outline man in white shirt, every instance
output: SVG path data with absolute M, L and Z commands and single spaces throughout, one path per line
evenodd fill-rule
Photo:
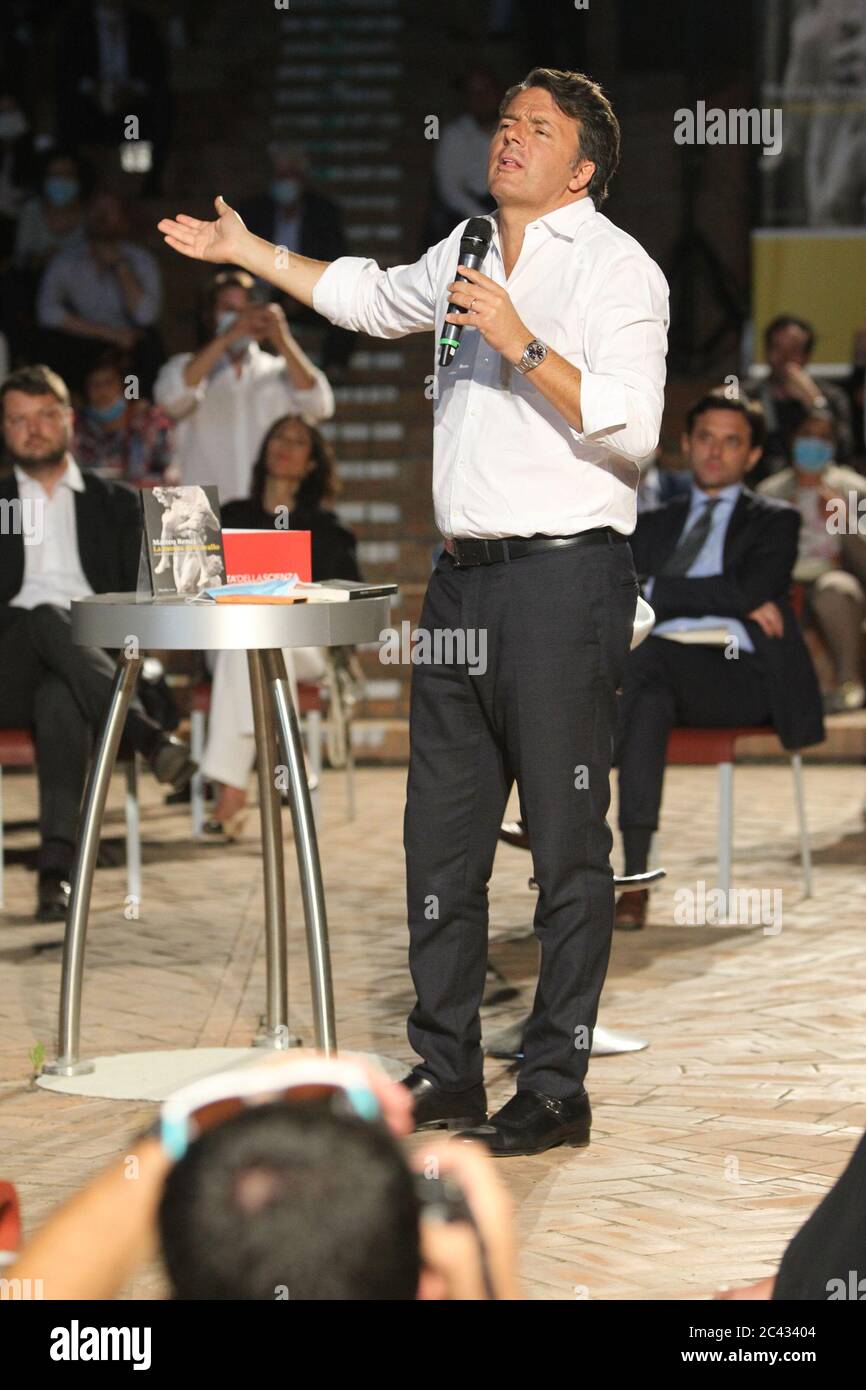
M 30 728 L 35 742 L 40 798 L 38 920 L 65 918 L 81 803 L 93 730 L 101 723 L 111 694 L 116 665 L 107 653 L 71 642 L 70 601 L 96 593 L 131 590 L 136 586 L 140 545 L 140 511 L 137 497 L 129 488 L 82 473 L 70 451 L 73 423 L 68 390 L 61 377 L 45 366 L 34 366 L 15 371 L 0 387 L 3 437 L 14 470 L 0 481 L 0 728 Z M 133 748 L 146 758 L 157 779 L 181 790 L 195 769 L 184 744 L 166 734 L 135 699 L 124 730 Z
M 435 227 L 447 233 L 460 218 L 485 214 L 492 210 L 493 202 L 487 188 L 487 167 L 490 142 L 499 118 L 498 110 L 503 88 L 494 73 L 483 66 L 470 68 L 463 81 L 463 92 L 466 110 L 462 114 L 444 126 L 435 147 L 434 162 L 435 191 L 439 201 L 435 216 Z
M 656 449 L 662 413 L 668 309 L 665 277 L 637 243 L 597 212 L 619 158 L 619 123 L 599 86 L 579 74 L 535 69 L 505 96 L 489 152 L 488 185 L 498 205 L 482 270 L 465 270 L 467 284 L 454 281 L 463 226 L 413 264 L 382 271 L 373 262 L 347 256 L 329 265 L 290 255 L 286 269 L 274 271 L 273 247 L 250 234 L 220 198 L 215 223 L 184 217 L 159 224 L 168 244 L 186 256 L 239 263 L 346 327 L 389 338 L 463 322 L 469 329 L 450 365 L 439 368 L 434 391 L 433 508 L 447 547 L 430 580 L 420 625 L 443 660 L 413 666 L 410 761 L 405 829 L 411 969 L 418 999 L 409 1020 L 409 1039 L 422 1060 L 408 1078 L 418 1126 L 456 1127 L 501 1155 L 537 1153 L 558 1144 L 587 1144 L 591 1114 L 584 1079 L 611 940 L 613 899 L 607 807 L 617 692 L 629 647 L 638 590 L 627 537 L 635 525 L 636 461 Z M 535 927 L 542 948 L 539 981 L 516 1095 L 487 1124 L 479 1016 L 487 956 L 487 891 L 502 814 L 516 779 L 540 890 Z M 474 652 L 486 640 L 484 670 L 459 660 L 461 644 L 442 640 L 457 631 Z
M 244 272 L 230 271 L 217 275 L 210 288 L 207 313 L 213 335 L 198 352 L 174 355 L 160 370 L 155 386 L 155 399 L 176 421 L 172 472 L 182 484 L 216 484 L 221 502 L 248 496 L 253 466 L 268 428 L 283 415 L 302 414 L 312 422 L 329 418 L 334 412 L 333 394 L 325 375 L 307 358 L 290 332 L 281 307 L 253 300 L 253 278 Z M 264 352 L 261 342 L 274 347 L 274 353 Z

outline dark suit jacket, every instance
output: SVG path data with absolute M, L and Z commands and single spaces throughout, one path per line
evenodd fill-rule
M 336 202 L 309 189 L 302 196 L 300 203 L 300 240 L 299 253 L 309 258 L 330 261 L 348 253 L 341 212 Z M 277 216 L 277 204 L 268 192 L 241 201 L 238 210 L 250 232 L 274 242 Z
M 79 556 L 84 573 L 95 593 L 135 591 L 137 583 L 141 533 L 140 499 L 133 490 L 121 484 L 101 479 L 83 471 L 85 491 L 74 495 Z M 25 550 L 23 536 L 8 529 L 0 537 L 0 605 L 8 605 L 21 589 L 24 577 Z M 18 486 L 13 472 L 0 479 L 0 501 L 12 501 L 18 498 Z
M 81 0 L 65 16 L 58 38 L 58 51 L 63 57 L 58 64 L 57 95 L 58 132 L 72 141 L 107 138 L 109 133 L 119 142 L 123 137 L 123 120 L 127 107 L 122 105 L 119 112 L 105 113 L 98 102 L 98 84 L 100 72 L 99 39 L 93 0 Z M 143 119 L 143 108 L 159 107 L 169 99 L 167 57 L 159 27 L 150 14 L 133 6 L 125 9 L 129 79 L 142 84 L 147 91 L 138 97 L 139 105 L 128 108 L 142 117 L 141 139 L 153 139 L 152 121 Z
M 754 644 L 755 654 L 767 682 L 773 724 L 785 748 L 798 749 L 824 740 L 821 697 L 813 665 L 788 597 L 798 544 L 800 516 L 795 508 L 744 489 L 734 508 L 725 537 L 722 574 L 703 578 L 665 577 L 659 573 L 677 545 L 688 515 L 690 496 L 677 497 L 656 510 L 641 514 L 631 541 L 637 573 L 643 579 L 655 575 L 650 601 L 658 622 L 671 618 L 714 615 L 742 620 Z M 748 614 L 764 602 L 773 601 L 783 613 L 784 631 L 782 638 L 768 638 Z

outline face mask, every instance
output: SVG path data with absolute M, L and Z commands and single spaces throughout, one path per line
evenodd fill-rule
M 217 317 L 215 328 L 216 335 L 219 336 L 229 331 L 239 317 L 236 311 L 225 311 Z M 254 341 L 250 336 L 246 335 L 233 341 L 228 350 L 232 356 L 239 356 L 246 352 Z
M 297 202 L 301 190 L 299 181 L 294 178 L 276 178 L 271 185 L 271 195 L 277 203 L 283 205 L 292 205 Z
M 53 207 L 64 207 L 70 205 L 78 197 L 80 185 L 77 179 L 64 176 L 49 176 L 44 180 L 43 189 L 46 198 Z
M 27 132 L 29 125 L 23 113 L 14 110 L 0 112 L 0 141 L 14 141 Z
M 109 406 L 101 408 L 93 406 L 86 406 L 86 412 L 91 419 L 101 423 L 114 421 L 122 415 L 126 407 L 127 402 L 123 396 Z
M 831 461 L 833 457 L 833 444 L 821 438 L 803 437 L 794 440 L 792 453 L 794 468 L 806 472 L 821 472 Z

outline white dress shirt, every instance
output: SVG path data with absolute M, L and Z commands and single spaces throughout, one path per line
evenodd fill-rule
M 434 396 L 433 494 L 436 523 L 444 536 L 486 538 L 530 534 L 567 535 L 606 525 L 630 535 L 636 519 L 637 461 L 656 449 L 662 415 L 669 291 L 661 271 L 636 241 L 597 212 L 591 199 L 585 197 L 527 225 L 519 259 L 506 282 L 495 215 L 492 242 L 480 270 L 506 289 L 526 329 L 581 370 L 582 431 L 573 430 L 535 386 L 532 371 L 523 377 L 487 345 L 476 329 L 464 328 L 463 342 L 451 366 L 437 369 Z M 435 328 L 437 341 L 457 263 L 462 224 L 414 264 L 382 271 L 372 260 L 344 256 L 331 263 L 313 290 L 315 310 L 344 327 L 387 338 Z
M 20 501 L 26 504 L 32 527 L 32 539 L 25 535 L 24 556 L 24 576 L 21 589 L 10 601 L 10 605 L 30 609 L 42 604 L 52 604 L 68 608 L 72 599 L 89 596 L 94 592 L 84 573 L 79 556 L 74 494 L 86 490 L 79 467 L 71 455 L 67 455 L 67 467 L 50 495 L 37 480 L 16 465 L 14 469 Z
M 267 430 L 278 419 L 287 414 L 301 414 L 316 422 L 330 417 L 334 410 L 333 393 L 325 375 L 314 367 L 315 385 L 300 391 L 292 383 L 283 358 L 265 352 L 254 342 L 243 356 L 239 376 L 226 355 L 211 373 L 192 389 L 184 383 L 184 371 L 193 354 L 185 353 L 172 357 L 159 371 L 154 390 L 155 401 L 178 421 L 174 433 L 173 465 L 183 484 L 216 484 L 221 502 L 249 495 L 252 469 Z

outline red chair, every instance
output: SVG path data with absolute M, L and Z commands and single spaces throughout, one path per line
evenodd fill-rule
M 764 737 L 773 733 L 772 727 L 741 727 L 727 728 L 675 728 L 669 736 L 666 765 L 715 765 L 718 769 L 718 809 L 717 832 L 718 860 L 718 886 L 726 894 L 730 892 L 733 849 L 733 770 L 738 742 L 749 738 Z M 802 774 L 802 758 L 799 752 L 790 753 L 794 784 L 805 898 L 812 896 L 811 852 L 806 816 Z
M 15 1261 L 21 1244 L 22 1229 L 19 1203 L 15 1186 L 6 1180 L 0 1180 L 0 1269 Z
M 139 903 L 141 899 L 141 851 L 140 814 L 137 779 L 137 758 L 133 755 L 123 759 L 126 778 L 125 810 L 126 832 L 127 894 Z M 0 729 L 0 908 L 4 907 L 3 785 L 2 772 L 4 767 L 34 767 L 36 760 L 36 751 L 30 731 L 24 728 Z

